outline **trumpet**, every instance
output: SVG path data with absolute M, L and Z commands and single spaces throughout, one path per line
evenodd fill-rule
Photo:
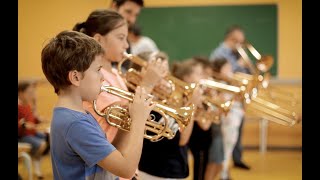
M 152 115 L 148 119 L 146 123 L 145 133 L 144 138 L 148 139 L 153 142 L 159 141 L 164 137 L 171 139 L 174 137 L 176 132 L 173 132 L 168 126 L 168 120 L 165 115 L 168 115 L 172 117 L 176 120 L 178 124 L 180 129 L 184 129 L 189 123 L 193 115 L 194 111 L 194 105 L 186 107 L 182 107 L 178 109 L 171 108 L 159 102 L 152 101 L 156 104 L 154 111 L 155 111 L 162 115 L 165 121 L 163 125 L 155 121 L 154 115 Z M 96 99 L 93 103 L 94 111 L 100 116 L 105 117 L 106 120 L 110 125 L 126 131 L 130 131 L 131 119 L 128 110 L 124 108 L 117 105 L 109 106 L 102 112 L 99 111 L 96 106 Z M 111 86 L 103 85 L 100 90 L 120 97 L 130 101 L 131 102 L 133 101 L 134 95 L 133 93 Z M 147 135 L 147 130 L 155 134 L 156 135 Z
M 195 112 L 195 119 L 199 120 L 203 122 L 210 121 L 215 124 L 220 124 L 220 114 L 221 114 L 219 110 L 220 109 L 211 109 L 208 111 L 207 109 L 203 108 L 198 108 Z M 211 105 L 206 107 L 209 107 L 207 108 L 211 107 L 215 107 L 216 106 L 211 106 Z
M 220 116 L 221 114 L 226 115 L 230 110 L 234 102 L 235 101 L 231 100 L 222 101 L 210 96 L 211 95 L 203 95 L 203 98 L 202 103 L 203 107 L 197 109 L 196 112 L 196 118 L 199 118 L 203 120 L 203 121 L 207 120 L 211 120 L 213 123 L 218 124 L 220 123 Z M 241 88 L 235 86 L 227 85 L 223 83 L 217 82 L 213 80 L 206 79 L 202 79 L 195 85 L 204 90 L 208 88 L 210 89 L 214 89 L 218 91 L 230 92 L 237 95 L 241 95 L 245 92 L 245 87 L 241 87 Z
M 231 93 L 239 96 L 245 99 L 246 102 L 250 101 L 250 92 L 248 88 L 247 89 L 248 84 L 246 82 L 239 87 L 237 86 L 230 85 L 212 80 L 206 79 L 201 79 L 198 84 L 202 89 L 207 88 L 214 89 L 220 91 Z M 233 103 L 226 103 L 231 105 Z M 229 109 L 229 106 L 225 106 L 228 107 Z M 224 105 L 222 104 L 221 104 L 222 106 Z
M 220 124 L 220 116 L 221 114 L 226 115 L 230 110 L 232 106 L 233 102 L 234 101 L 229 100 L 222 102 L 215 99 L 215 101 L 212 97 L 208 96 L 205 96 L 203 101 L 202 103 L 204 107 L 202 108 L 197 108 L 195 114 L 195 119 L 199 119 L 200 120 L 205 121 L 209 120 L 216 124 Z
M 232 106 L 234 101 L 233 100 L 229 100 L 222 102 L 218 100 L 213 100 L 213 98 L 209 96 L 206 96 L 204 101 L 203 103 L 210 107 L 216 106 L 218 108 L 226 115 L 230 110 L 230 109 Z
M 173 76 L 169 75 L 168 75 L 163 79 L 168 83 L 165 83 L 169 86 L 166 88 L 162 88 L 164 87 L 158 85 L 153 89 L 152 94 L 154 95 L 165 104 L 169 104 L 177 107 L 184 106 L 187 101 L 191 99 L 195 87 L 193 84 L 189 84 Z M 118 63 L 118 71 L 121 76 L 124 77 L 126 84 L 129 88 L 134 89 L 141 83 L 142 79 L 140 72 L 132 68 L 131 68 L 125 73 L 122 72 L 122 64 L 127 60 L 129 60 L 134 63 L 142 67 L 146 67 L 147 66 L 147 62 L 139 57 L 128 53 L 124 52 L 124 57 L 125 57 L 122 61 Z

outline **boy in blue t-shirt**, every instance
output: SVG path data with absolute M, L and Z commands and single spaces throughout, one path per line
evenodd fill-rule
M 48 80 L 54 88 L 55 92 L 58 96 L 58 101 L 53 110 L 53 116 L 51 124 L 50 140 L 52 163 L 54 179 L 84 179 L 105 180 L 118 179 L 118 176 L 126 178 L 131 178 L 137 169 L 141 153 L 144 135 L 145 124 L 150 112 L 155 107 L 143 88 L 137 88 L 133 101 L 129 106 L 129 112 L 132 119 L 131 130 L 130 132 L 119 131 L 112 144 L 108 142 L 105 134 L 91 114 L 85 111 L 82 104 L 83 101 L 92 101 L 97 98 L 100 91 L 102 79 L 101 69 L 103 64 L 104 52 L 100 45 L 92 38 L 82 33 L 71 31 L 63 31 L 54 38 L 43 48 L 41 56 L 42 68 L 45 75 Z

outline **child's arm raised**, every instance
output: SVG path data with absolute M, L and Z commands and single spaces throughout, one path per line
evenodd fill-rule
M 180 139 L 179 142 L 179 146 L 184 146 L 189 142 L 190 136 L 191 136 L 194 124 L 194 118 L 193 115 L 188 125 L 181 133 Z
M 112 144 L 118 149 L 114 151 L 109 155 L 98 163 L 98 165 L 112 173 L 118 176 L 125 178 L 131 178 L 134 174 L 138 166 L 141 154 L 143 142 L 145 125 L 146 121 L 155 105 L 151 103 L 152 100 L 145 91 L 144 88 L 137 87 L 133 102 L 133 103 L 129 105 L 129 110 L 130 116 L 132 120 L 131 128 L 130 132 L 118 131 L 118 132 Z

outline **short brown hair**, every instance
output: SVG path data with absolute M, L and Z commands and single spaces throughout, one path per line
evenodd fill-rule
M 228 63 L 227 59 L 223 58 L 217 58 L 213 60 L 211 64 L 211 66 L 214 72 L 220 73 L 221 70 L 223 66 L 227 63 Z
M 127 23 L 123 17 L 117 12 L 113 10 L 105 9 L 96 9 L 90 13 L 86 21 L 79 23 L 78 23 L 74 26 L 72 30 L 84 33 L 85 34 L 92 37 L 97 33 L 103 36 L 109 33 L 113 30 L 118 28 L 126 24 Z
M 181 80 L 183 80 L 184 76 L 186 76 L 192 73 L 193 73 L 193 66 L 197 65 L 198 63 L 191 58 L 192 59 L 188 59 L 181 61 L 183 62 L 177 62 L 173 63 L 172 67 L 171 68 L 172 75 L 176 77 Z
M 243 28 L 241 26 L 237 25 L 233 25 L 229 27 L 228 27 L 225 33 L 224 38 L 224 39 L 228 39 L 226 38 L 230 37 L 231 34 L 236 31 L 244 32 Z
M 192 58 L 196 63 L 200 63 L 203 67 L 203 68 L 210 67 L 211 66 L 210 62 L 208 58 L 203 56 L 195 56 Z
M 73 31 L 62 31 L 45 46 L 42 51 L 41 55 L 42 69 L 44 74 L 53 87 L 54 87 L 55 93 L 59 94 L 59 90 L 65 88 L 71 84 L 68 78 L 68 73 L 73 70 L 76 70 L 80 72 L 85 72 L 89 67 L 94 60 L 97 55 L 101 55 L 105 52 L 100 45 L 92 38 L 82 33 Z

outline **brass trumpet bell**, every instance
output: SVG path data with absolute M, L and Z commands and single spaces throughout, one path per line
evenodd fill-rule
M 256 65 L 256 67 L 259 71 L 264 73 L 270 70 L 274 62 L 274 60 L 272 56 L 270 55 L 263 55 L 265 56 L 261 56 L 261 58 L 257 60 Z
M 203 102 L 204 107 L 205 106 L 204 110 L 203 108 L 199 108 L 196 110 L 196 114 L 198 114 L 194 116 L 202 118 L 205 122 L 205 120 L 210 120 L 214 123 L 216 124 L 220 124 L 220 118 L 221 114 L 226 115 L 230 110 L 233 104 L 233 102 L 232 100 L 228 100 L 224 102 L 222 102 L 212 98 L 213 97 L 206 96 Z M 207 110 L 210 109 L 209 111 Z

